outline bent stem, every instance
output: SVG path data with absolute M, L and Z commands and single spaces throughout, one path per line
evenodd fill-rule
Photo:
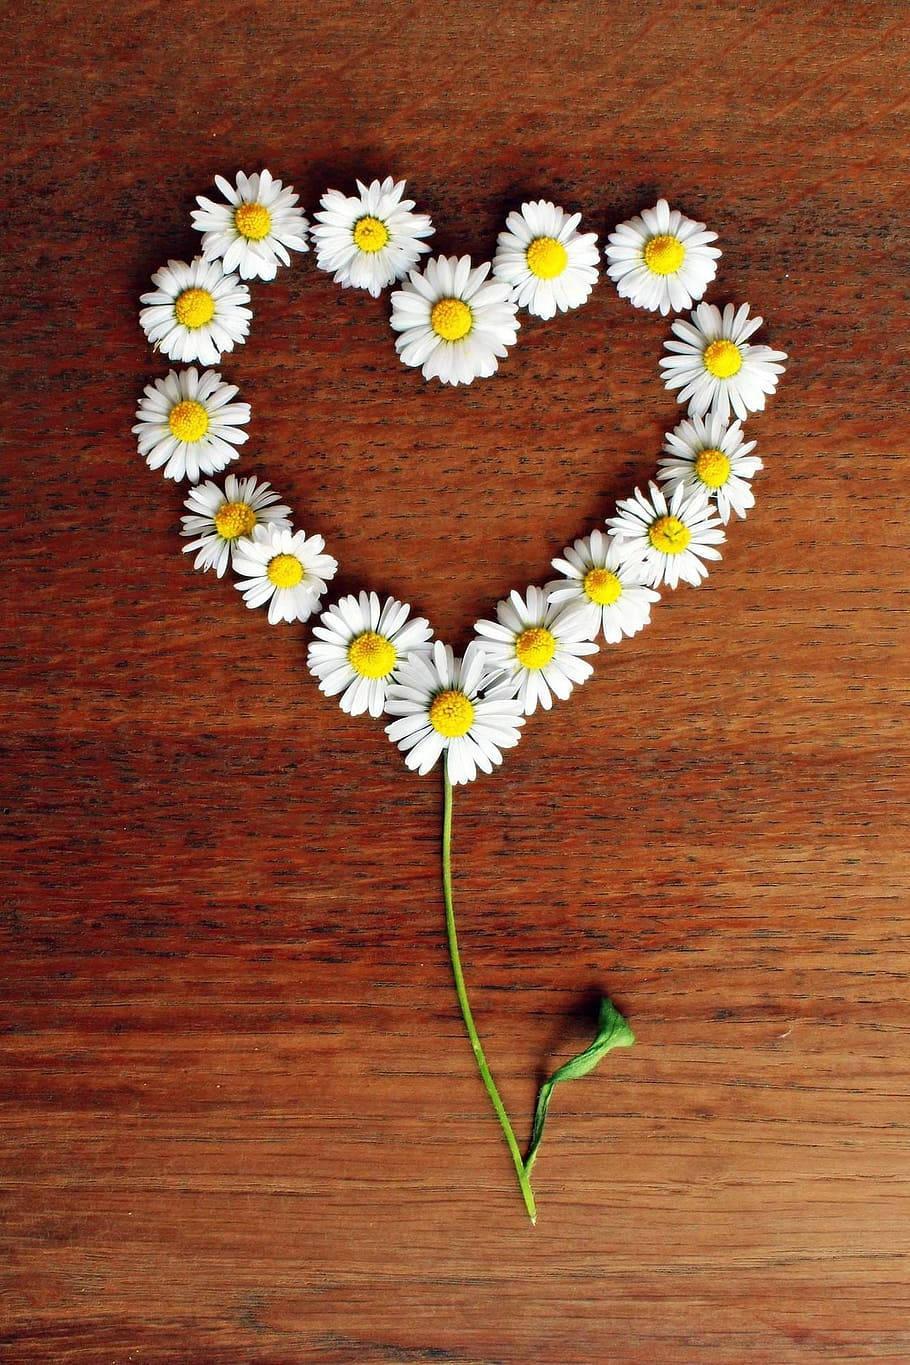
M 534 1197 L 514 1131 L 490 1071 L 474 1022 L 468 998 L 461 965 L 455 923 L 451 871 L 452 788 L 444 759 L 443 764 L 444 800 L 442 850 L 442 873 L 448 946 L 456 990 L 464 1022 L 482 1080 L 501 1125 L 513 1162 L 526 1209 L 532 1224 L 536 1224 L 537 1214 Z

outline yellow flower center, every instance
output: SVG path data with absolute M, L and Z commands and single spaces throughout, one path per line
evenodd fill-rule
M 653 273 L 664 276 L 676 273 L 682 264 L 685 256 L 685 249 L 682 243 L 674 234 L 661 234 L 651 238 L 645 245 L 643 254 L 645 263 Z
M 373 216 L 367 215 L 358 220 L 353 231 L 353 241 L 360 250 L 370 254 L 378 252 L 388 243 L 390 235 L 385 223 Z
M 194 400 L 182 400 L 172 407 L 168 416 L 168 425 L 172 434 L 180 441 L 191 444 L 201 440 L 205 435 L 209 426 L 209 416 L 205 406 Z
M 695 459 L 695 471 L 703 484 L 712 489 L 720 488 L 726 483 L 731 471 L 731 461 L 721 450 L 714 448 L 701 450 Z
M 742 365 L 742 355 L 738 346 L 727 338 L 721 338 L 711 342 L 705 349 L 703 358 L 705 367 L 712 376 L 719 378 L 726 378 L 731 377 L 738 373 Z
M 442 298 L 433 307 L 430 319 L 431 325 L 436 334 L 445 340 L 453 342 L 463 339 L 471 330 L 473 323 L 473 314 L 465 302 L 456 298 Z
M 277 588 L 291 588 L 297 585 L 303 577 L 304 570 L 300 562 L 294 555 L 286 554 L 279 554 L 270 560 L 267 567 L 267 576 L 270 582 Z
M 429 719 L 432 726 L 438 733 L 447 738 L 454 738 L 462 736 L 470 729 L 474 716 L 474 706 L 467 696 L 460 690 L 451 689 L 439 693 L 432 702 L 429 711 Z
M 651 545 L 660 552 L 672 555 L 680 553 L 686 549 L 691 539 L 691 532 L 687 526 L 675 516 L 666 515 L 659 518 L 650 526 L 648 534 Z
M 542 235 L 531 242 L 526 251 L 526 260 L 529 270 L 537 277 L 545 280 L 555 278 L 565 270 L 568 262 L 568 256 L 565 247 L 556 239 Z
M 256 514 L 250 505 L 244 502 L 225 502 L 216 512 L 213 519 L 216 530 L 223 539 L 232 541 L 242 536 L 248 536 L 256 524 Z
M 588 598 L 599 606 L 613 605 L 620 597 L 622 590 L 622 585 L 616 574 L 606 568 L 596 567 L 588 571 L 583 581 L 584 589 Z
M 260 241 L 267 237 L 271 230 L 271 215 L 269 210 L 263 205 L 257 202 L 244 202 L 237 206 L 234 212 L 234 223 L 238 232 L 248 241 Z
M 384 635 L 371 631 L 365 631 L 352 641 L 348 649 L 348 659 L 351 665 L 359 675 L 372 679 L 384 678 L 390 673 L 396 662 L 396 651 L 393 645 Z
M 523 631 L 516 640 L 516 656 L 524 668 L 531 670 L 539 670 L 551 662 L 556 650 L 556 640 L 552 633 L 544 627 L 532 627 Z
M 177 319 L 181 324 L 190 329 L 197 329 L 211 322 L 215 312 L 215 300 L 208 290 L 197 288 L 191 288 L 182 292 L 177 298 L 174 306 Z

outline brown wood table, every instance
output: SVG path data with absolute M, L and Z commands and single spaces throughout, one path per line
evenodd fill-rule
M 902 1362 L 910 1359 L 907 932 L 908 813 L 906 292 L 903 4 L 447 4 L 40 5 L 29 0 L 4 14 L 4 640 L 0 1356 L 6 1362 L 270 1362 L 673 1362 Z M 597 993 L 608 991 L 629 1017 L 639 1041 L 557 1095 L 535 1178 L 541 1218 L 531 1229 L 462 1028 L 446 959 L 439 874 L 440 781 L 409 774 L 377 722 L 342 715 L 305 670 L 306 628 L 275 627 L 180 552 L 181 490 L 140 461 L 130 429 L 142 385 L 167 370 L 137 328 L 137 300 L 154 268 L 198 244 L 188 213 L 215 175 L 264 166 L 297 186 L 311 215 L 323 189 L 393 172 L 434 217 L 438 250 L 488 257 L 507 209 L 538 195 L 580 210 L 599 235 L 661 194 L 718 230 L 725 256 L 709 299 L 747 301 L 767 319 L 762 338 L 792 356 L 777 398 L 748 424 L 765 461 L 754 515 L 732 526 L 723 562 L 700 590 L 666 594 L 649 630 L 598 657 L 595 678 L 566 704 L 532 719 L 501 771 L 455 796 L 455 882 L 466 973 L 490 1060 L 522 1139 L 541 1076 L 588 1041 Z M 529 319 L 497 378 L 455 391 L 427 383 L 395 359 L 387 302 L 337 288 L 308 255 L 255 292 L 251 341 L 222 365 L 254 410 L 238 472 L 265 473 L 342 561 L 336 588 L 389 590 L 418 606 L 457 648 L 508 589 L 548 579 L 550 558 L 654 473 L 662 439 L 682 411 L 656 376 L 667 321 L 630 308 L 603 279 L 585 307 L 550 324 Z

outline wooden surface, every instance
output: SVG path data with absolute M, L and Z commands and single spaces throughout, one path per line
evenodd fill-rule
M 4 18 L 7 85 L 3 179 L 4 641 L 0 1350 L 3 1361 L 88 1363 L 510 1362 L 740 1365 L 910 1360 L 907 938 L 907 463 L 902 75 L 902 4 L 383 4 L 101 7 L 27 1 Z M 188 211 L 216 173 L 263 165 L 298 186 L 311 213 L 323 188 L 389 172 L 407 177 L 444 250 L 488 255 L 506 210 L 529 196 L 555 197 L 600 233 L 661 194 L 718 229 L 725 254 L 711 300 L 747 300 L 767 318 L 764 339 L 793 357 L 776 401 L 748 427 L 766 461 L 757 506 L 705 587 L 667 599 L 647 632 L 598 659 L 596 679 L 550 716 L 535 717 L 501 773 L 456 796 L 455 877 L 466 971 L 489 1056 L 522 1137 L 541 1073 L 586 1042 L 598 989 L 615 996 L 640 1042 L 557 1096 L 536 1176 L 541 1221 L 529 1228 L 457 1014 L 444 947 L 438 874 L 439 784 L 409 776 L 377 724 L 343 717 L 305 672 L 305 630 L 271 627 L 226 584 L 193 572 L 176 535 L 182 493 L 142 465 L 129 430 L 142 384 L 163 371 L 136 326 L 137 298 L 156 266 L 194 250 Z M 397 363 L 386 304 L 336 288 L 309 256 L 255 293 L 253 336 L 222 368 L 254 406 L 253 435 L 237 471 L 266 473 L 343 562 L 340 588 L 390 590 L 418 605 L 457 647 L 508 588 L 547 580 L 549 559 L 654 471 L 662 435 L 680 415 L 655 372 L 667 323 L 631 310 L 602 282 L 586 308 L 553 324 L 530 322 L 496 380 L 444 392 Z

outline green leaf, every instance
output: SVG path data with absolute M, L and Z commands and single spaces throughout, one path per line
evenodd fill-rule
M 555 1071 L 553 1075 L 541 1086 L 538 1096 L 531 1139 L 524 1163 L 525 1172 L 530 1175 L 542 1138 L 553 1089 L 561 1081 L 579 1079 L 592 1071 L 609 1051 L 618 1046 L 631 1046 L 635 1041 L 634 1033 L 625 1018 L 605 996 L 601 1001 L 596 1035 L 591 1045 Z

